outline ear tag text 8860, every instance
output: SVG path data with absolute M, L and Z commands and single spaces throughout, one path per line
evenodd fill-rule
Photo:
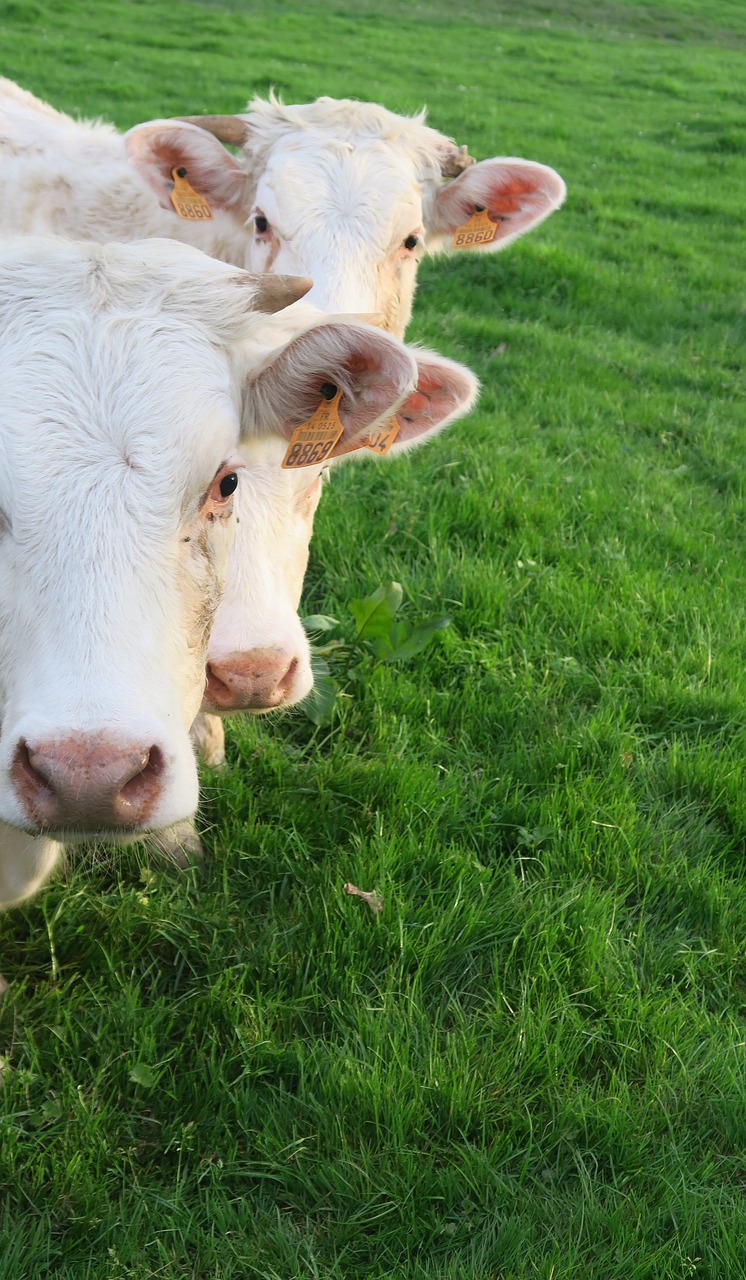
M 492 243 L 497 237 L 500 226 L 499 222 L 492 221 L 486 209 L 477 209 L 467 221 L 456 229 L 452 241 L 452 247 L 458 249 L 469 249 Z
M 329 456 L 343 433 L 344 427 L 339 416 L 339 405 L 342 393 L 341 388 L 335 388 L 333 396 L 322 399 L 312 416 L 294 430 L 281 465 L 286 469 L 296 469 L 324 462 Z
M 207 199 L 192 188 L 186 179 L 186 169 L 181 167 L 171 169 L 171 175 L 174 182 L 174 187 L 170 194 L 171 203 L 179 217 L 185 220 L 201 221 L 210 220 L 213 216 Z

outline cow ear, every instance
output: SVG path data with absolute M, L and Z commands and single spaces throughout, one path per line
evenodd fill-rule
M 417 387 L 405 399 L 391 419 L 371 437 L 350 445 L 334 456 L 356 452 L 359 456 L 384 453 L 388 456 L 395 456 L 424 441 L 469 412 L 475 403 L 479 390 L 478 379 L 467 367 L 432 353 L 417 349 L 412 351 L 418 367 Z M 392 443 L 386 439 L 387 429 L 397 429 Z M 383 441 L 383 449 L 375 447 L 376 435 Z
M 566 193 L 565 183 L 554 170 L 540 164 L 520 159 L 498 158 L 480 162 L 468 168 L 456 178 L 440 187 L 437 193 L 427 234 L 444 243 L 432 247 L 465 247 L 490 251 L 498 250 L 537 225 L 562 204 Z M 467 242 L 463 246 L 451 243 L 457 232 L 482 210 L 482 221 L 487 232 L 469 239 L 468 234 L 459 238 Z
M 384 332 L 364 324 L 332 319 L 319 324 L 289 342 L 265 361 L 260 371 L 250 371 L 245 384 L 243 402 L 242 436 L 246 438 L 270 435 L 289 440 L 294 430 L 307 421 L 338 390 L 342 393 L 335 403 L 342 429 L 335 448 L 324 455 L 324 461 L 354 446 L 376 422 L 394 412 L 410 393 L 417 383 L 417 366 L 411 352 L 400 342 Z
M 227 150 L 210 134 L 194 125 L 172 120 L 157 120 L 135 126 L 124 135 L 125 150 L 129 161 L 154 191 L 162 208 L 174 212 L 170 196 L 174 188 L 173 170 L 183 170 L 188 185 L 207 201 L 212 211 L 218 210 L 235 214 L 245 213 L 250 207 L 249 179 Z

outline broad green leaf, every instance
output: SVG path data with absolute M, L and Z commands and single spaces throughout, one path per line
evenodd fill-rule
M 450 625 L 451 619 L 446 614 L 432 617 L 413 625 L 402 623 L 395 624 L 390 636 L 390 651 L 381 655 L 384 661 L 405 661 L 422 651 L 432 642 L 436 633 Z
M 314 653 L 311 657 L 311 667 L 314 679 L 314 687 L 302 704 L 302 708 L 307 718 L 316 725 L 323 725 L 330 721 L 332 713 L 339 691 L 339 686 L 337 682 L 331 675 L 329 666 L 325 659 Z
M 313 689 L 303 704 L 303 709 L 308 719 L 313 723 L 320 726 L 330 722 L 339 692 L 339 685 L 331 676 L 322 674 L 315 677 Z
M 401 604 L 403 596 L 403 589 L 397 581 L 380 586 L 370 597 L 353 599 L 348 606 L 357 626 L 356 639 L 371 640 L 388 635 L 395 620 L 395 615 Z
M 393 624 L 388 633 L 372 640 L 371 644 L 376 657 L 382 660 L 390 660 L 396 656 L 395 652 L 412 633 L 412 623 L 404 619 Z

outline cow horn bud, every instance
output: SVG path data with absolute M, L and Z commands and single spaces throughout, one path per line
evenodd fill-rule
M 441 161 L 441 170 L 443 175 L 447 177 L 456 177 L 467 168 L 475 163 L 475 159 L 469 155 L 466 144 L 458 148 L 454 145 L 443 157 Z
M 310 278 L 285 275 L 257 274 L 244 277 L 246 284 L 253 286 L 255 290 L 250 310 L 271 314 L 281 310 L 295 302 L 307 294 L 314 283 Z
M 249 128 L 246 122 L 239 117 L 230 115 L 210 115 L 206 116 L 179 117 L 185 122 L 196 126 L 210 133 L 223 143 L 232 145 L 241 146 L 245 143 L 249 135 Z

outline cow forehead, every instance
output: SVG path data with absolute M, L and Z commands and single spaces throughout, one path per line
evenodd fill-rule
M 238 438 L 237 395 L 227 356 L 204 338 L 163 318 L 62 316 L 42 316 L 10 333 L 0 330 L 0 361 L 8 372 L 0 382 L 0 499 L 4 513 L 23 523 L 26 517 L 37 524 L 47 485 L 57 500 L 50 517 L 52 524 L 64 493 L 99 492 L 119 482 L 125 491 L 172 522 L 185 503 L 209 483 L 221 462 L 235 451 Z
M 406 158 L 422 179 L 438 179 L 442 154 L 454 145 L 449 138 L 426 125 L 424 111 L 412 117 L 398 115 L 377 104 L 345 99 L 319 98 L 314 103 L 287 105 L 271 94 L 268 101 L 255 97 L 249 104 L 245 118 L 250 131 L 243 150 L 256 171 L 262 168 L 270 153 L 286 147 L 319 151 L 339 145 L 346 145 L 356 151 L 376 143 L 387 151 L 393 164 L 397 158 Z
M 423 183 L 412 157 L 377 139 L 369 139 L 356 146 L 337 140 L 321 146 L 311 140 L 289 138 L 274 149 L 257 184 L 256 202 L 280 234 L 291 238 L 307 231 L 325 234 L 333 247 L 341 234 L 385 252 L 400 234 L 405 236 L 422 222 Z

